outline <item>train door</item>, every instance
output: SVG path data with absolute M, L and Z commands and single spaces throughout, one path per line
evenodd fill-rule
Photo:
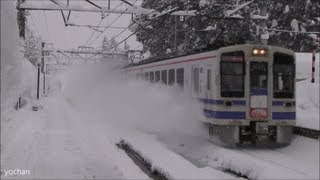
M 192 66 L 192 74 L 191 72 L 192 76 L 191 80 L 192 82 L 192 97 L 195 98 L 199 98 L 200 90 L 201 92 L 200 85 L 200 67 L 198 66 Z
M 251 119 L 262 120 L 268 117 L 268 75 L 268 63 L 266 62 L 261 62 L 253 61 L 251 62 L 250 63 L 250 111 L 250 117 Z
M 212 83 L 212 69 L 211 65 L 209 65 L 205 67 L 204 74 L 204 95 L 205 99 L 211 99 Z
M 203 94 L 205 99 L 208 101 L 210 101 L 211 97 L 212 85 L 212 72 L 211 65 L 209 65 L 204 68 L 204 77 L 203 75 L 204 80 L 203 84 L 204 94 Z M 209 103 L 205 103 L 205 109 L 212 109 L 211 104 Z
M 211 97 L 211 92 L 210 94 L 211 88 L 211 79 L 212 81 L 211 74 L 212 76 L 211 66 L 193 66 L 192 73 L 192 91 L 193 97 L 201 98 L 202 99 L 210 99 Z

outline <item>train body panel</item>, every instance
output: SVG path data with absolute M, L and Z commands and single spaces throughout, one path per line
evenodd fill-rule
M 250 134 L 249 141 L 261 142 L 260 137 L 267 136 L 277 143 L 289 143 L 291 138 L 291 130 L 295 123 L 296 114 L 295 105 L 295 53 L 287 49 L 272 46 L 260 45 L 235 45 L 215 50 L 158 61 L 142 63 L 124 69 L 129 76 L 134 76 L 156 83 L 160 82 L 170 85 L 177 84 L 183 91 L 199 101 L 203 106 L 204 117 L 202 121 L 209 124 L 209 131 L 210 135 L 219 135 L 221 140 L 228 143 L 238 143 L 246 140 L 245 135 Z

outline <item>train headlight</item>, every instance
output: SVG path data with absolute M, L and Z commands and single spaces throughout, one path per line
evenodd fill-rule
M 254 50 L 253 48 L 252 54 L 258 56 L 265 56 L 267 54 L 267 50 L 263 49 L 261 49 L 255 48 Z
M 254 49 L 253 52 L 254 55 L 258 55 L 259 54 L 259 50 L 258 49 Z
M 260 49 L 260 54 L 263 55 L 267 54 L 266 53 L 266 50 L 262 49 L 261 51 Z

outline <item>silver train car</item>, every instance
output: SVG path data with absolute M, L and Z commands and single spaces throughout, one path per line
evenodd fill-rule
M 208 131 L 210 136 L 216 136 L 221 142 L 229 145 L 246 144 L 271 144 L 286 145 L 291 142 L 292 130 L 296 122 L 296 110 L 295 106 L 296 102 L 295 71 L 295 55 L 293 51 L 283 48 L 265 45 L 256 45 L 246 44 L 224 47 L 210 51 L 170 58 L 154 60 L 145 60 L 137 64 L 129 66 L 125 68 L 127 75 L 150 81 L 152 83 L 161 83 L 169 85 L 177 85 L 185 92 L 202 103 L 204 115 L 202 121 L 208 125 Z

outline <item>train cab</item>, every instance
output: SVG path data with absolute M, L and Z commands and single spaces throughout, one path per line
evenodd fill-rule
M 242 45 L 238 46 L 230 47 L 220 49 L 220 90 L 219 97 L 225 102 L 224 111 L 229 118 L 220 119 L 215 119 L 213 124 L 218 125 L 218 130 L 209 130 L 209 132 L 218 132 L 222 141 L 229 143 L 253 142 L 258 145 L 260 142 L 271 141 L 280 144 L 286 144 L 290 143 L 292 134 L 292 128 L 295 124 L 296 115 L 295 104 L 295 57 L 294 52 L 283 48 L 259 45 Z

